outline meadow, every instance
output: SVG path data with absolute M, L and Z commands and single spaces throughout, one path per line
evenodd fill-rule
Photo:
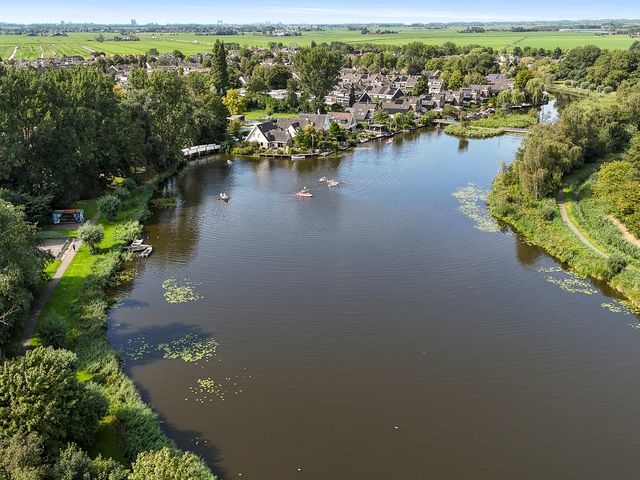
M 286 45 L 309 46 L 313 40 L 318 43 L 334 41 L 355 44 L 400 45 L 417 41 L 429 44 L 442 44 L 449 41 L 462 46 L 474 44 L 501 49 L 512 50 L 515 46 L 551 49 L 558 47 L 565 49 L 592 44 L 608 49 L 626 49 L 633 43 L 633 39 L 626 35 L 614 35 L 600 36 L 592 33 L 576 32 L 530 32 L 490 31 L 482 33 L 460 33 L 455 29 L 432 30 L 420 28 L 405 27 L 398 29 L 398 33 L 381 35 L 363 35 L 358 31 L 351 31 L 345 28 L 333 28 L 315 32 L 303 32 L 301 36 L 293 37 L 271 37 L 260 34 L 228 35 L 224 36 L 200 35 L 193 33 L 139 33 L 140 41 L 126 42 L 111 41 L 97 42 L 95 33 L 71 33 L 66 37 L 31 37 L 19 35 L 0 35 L 0 57 L 4 60 L 8 59 L 15 47 L 19 46 L 15 59 L 49 58 L 54 56 L 77 55 L 88 57 L 92 51 L 102 51 L 108 54 L 132 54 L 143 53 L 155 47 L 161 54 L 179 49 L 186 55 L 210 51 L 217 38 L 227 43 L 236 43 L 253 47 L 266 47 L 271 42 L 281 42 Z M 111 37 L 111 33 L 104 36 Z

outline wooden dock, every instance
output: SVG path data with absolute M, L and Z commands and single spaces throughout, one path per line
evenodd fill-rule
M 182 149 L 182 153 L 184 157 L 189 158 L 217 153 L 220 149 L 220 145 L 214 144 L 208 144 L 202 145 L 194 146 Z

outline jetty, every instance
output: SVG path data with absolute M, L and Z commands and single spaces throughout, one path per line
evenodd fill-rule
M 184 157 L 189 158 L 195 157 L 217 153 L 220 149 L 220 145 L 216 144 L 208 144 L 204 145 L 201 145 L 189 147 L 182 149 L 182 153 Z

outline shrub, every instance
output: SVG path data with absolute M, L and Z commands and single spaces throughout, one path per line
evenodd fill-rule
M 95 253 L 97 250 L 96 246 L 104 237 L 104 229 L 101 225 L 97 225 L 86 223 L 78 229 L 78 238 L 83 242 L 87 244 L 90 248 L 92 253 Z
M 48 346 L 59 349 L 65 346 L 69 329 L 63 317 L 54 312 L 49 312 L 40 322 L 38 328 L 38 333 L 45 346 Z
M 113 190 L 113 195 L 114 195 L 121 200 L 124 200 L 130 197 L 130 190 L 122 186 L 120 186 Z
M 107 403 L 94 383 L 80 384 L 75 377 L 77 358 L 71 351 L 40 347 L 28 352 L 26 356 L 5 362 L 0 368 L 0 429 L 4 435 L 35 432 L 41 436 L 45 444 L 53 448 L 68 440 L 86 444 L 93 438 L 99 421 L 106 413 Z
M 100 211 L 110 220 L 114 221 L 122 205 L 121 200 L 117 196 L 108 194 L 101 197 L 97 199 L 97 205 Z
M 548 221 L 552 221 L 555 217 L 557 212 L 554 200 L 552 202 L 546 201 L 539 210 L 540 216 L 543 220 Z
M 603 93 L 608 94 L 613 92 L 614 91 L 613 87 L 609 86 L 607 86 L 603 89 Z
M 134 178 L 128 177 L 123 181 L 122 186 L 130 191 L 136 188 L 137 184 Z
M 215 478 L 199 458 L 191 453 L 180 454 L 168 448 L 164 448 L 158 451 L 146 452 L 141 453 L 134 464 L 132 473 L 129 477 L 130 480 L 215 480 Z
M 625 257 L 620 254 L 616 253 L 611 255 L 607 261 L 607 274 L 609 280 L 621 272 L 625 269 L 627 265 L 627 261 Z
M 138 221 L 132 220 L 118 225 L 115 230 L 116 242 L 122 245 L 128 245 L 136 239 L 141 238 L 143 227 Z

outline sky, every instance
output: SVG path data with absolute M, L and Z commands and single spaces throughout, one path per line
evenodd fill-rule
M 61 22 L 128 23 L 135 18 L 139 24 L 152 23 L 190 23 L 213 24 L 219 21 L 226 23 L 262 23 L 266 21 L 288 23 L 374 23 L 378 22 L 403 23 L 453 22 L 460 21 L 517 21 L 640 18 L 640 0 L 617 0 L 610 2 L 591 0 L 576 1 L 539 0 L 535 2 L 494 0 L 431 1 L 407 0 L 396 2 L 385 0 L 242 0 L 236 1 L 200 0 L 0 0 L 0 23 L 56 23 Z

